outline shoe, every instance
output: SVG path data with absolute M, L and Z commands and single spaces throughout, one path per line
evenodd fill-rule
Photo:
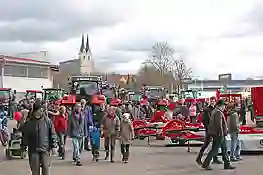
M 112 163 L 115 163 L 115 161 L 113 160 L 109 161 Z
M 209 166 L 205 166 L 207 165 L 202 164 L 202 166 L 200 166 L 206 170 L 211 170 L 213 169 Z
M 82 166 L 82 165 L 79 160 L 78 162 L 77 160 L 76 165 L 77 166 Z
M 109 152 L 106 152 L 105 160 L 108 160 L 109 158 Z
M 219 160 L 213 160 L 212 164 L 223 164 L 223 162 Z
M 232 162 L 235 162 L 240 161 L 238 159 L 234 158 L 230 158 L 231 163 Z
M 235 167 L 230 164 L 225 164 L 224 167 L 224 169 L 228 169 L 231 170 L 237 168 Z
M 91 151 L 91 148 L 88 148 L 87 151 Z
M 243 160 L 242 157 L 237 157 L 236 160 L 239 161 Z
M 72 160 L 72 163 L 76 164 L 74 163 L 76 163 L 76 159 L 74 157 Z
M 201 159 L 196 159 L 196 163 L 200 166 L 202 166 L 202 162 Z
M 122 162 L 124 162 L 125 158 L 124 160 L 124 155 L 122 158 Z

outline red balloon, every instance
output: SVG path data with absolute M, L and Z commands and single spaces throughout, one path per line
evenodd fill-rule
M 22 118 L 22 116 L 21 112 L 14 112 L 14 118 L 16 121 L 20 121 Z

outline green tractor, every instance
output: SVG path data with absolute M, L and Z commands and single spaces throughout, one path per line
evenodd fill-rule
M 59 88 L 44 88 L 43 91 L 44 92 L 43 99 L 46 100 L 53 101 L 60 100 L 64 97 L 65 91 L 63 89 Z

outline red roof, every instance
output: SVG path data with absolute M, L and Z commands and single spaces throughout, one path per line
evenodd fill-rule
M 114 74 L 109 74 L 105 75 L 102 75 L 102 79 L 105 80 L 107 80 L 108 83 L 119 83 L 122 77 L 126 79 L 127 80 L 129 75 Z M 135 75 L 130 75 L 131 77 Z
M 51 63 L 47 61 L 35 60 L 37 59 L 26 58 L 14 57 L 10 56 L 0 55 L 0 59 L 6 59 L 6 61 L 22 62 L 26 62 L 38 64 L 38 63 L 43 64 L 49 64 Z

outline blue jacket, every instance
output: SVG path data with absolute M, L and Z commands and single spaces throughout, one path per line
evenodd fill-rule
M 91 144 L 97 148 L 101 147 L 100 146 L 100 138 L 101 134 L 100 136 L 101 129 L 97 126 L 91 126 L 90 129 L 91 143 Z
M 87 125 L 89 126 L 93 126 L 93 120 L 92 109 L 89 105 L 88 107 L 87 105 L 86 110 L 85 116 L 86 114 L 85 118 L 86 116 Z

